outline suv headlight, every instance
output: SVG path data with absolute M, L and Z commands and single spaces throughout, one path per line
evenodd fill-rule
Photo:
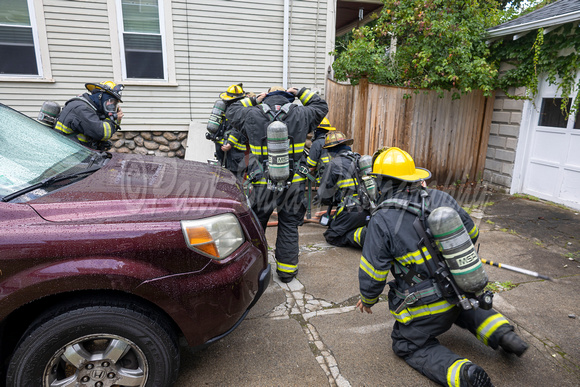
M 228 213 L 206 218 L 195 220 L 181 220 L 181 226 L 186 243 L 189 248 L 197 252 L 216 260 L 221 260 L 226 258 L 240 246 L 244 243 L 245 239 L 240 225 L 235 215 Z

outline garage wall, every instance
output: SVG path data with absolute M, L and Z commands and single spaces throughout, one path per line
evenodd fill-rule
M 496 94 L 493 113 L 484 171 L 483 180 L 494 187 L 508 193 L 512 185 L 512 182 L 516 157 L 516 152 L 520 131 L 524 101 L 510 98 L 503 92 L 498 90 Z M 521 96 L 525 95 L 525 88 L 513 89 L 507 91 L 511 94 Z M 499 71 L 507 71 L 509 65 L 503 64 Z

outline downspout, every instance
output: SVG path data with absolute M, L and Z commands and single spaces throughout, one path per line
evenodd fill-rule
M 283 46 L 283 68 L 282 83 L 284 88 L 287 89 L 288 87 L 288 78 L 289 56 L 289 40 L 290 18 L 290 0 L 284 0 L 284 17 Z

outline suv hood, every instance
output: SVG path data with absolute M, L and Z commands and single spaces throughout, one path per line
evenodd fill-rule
M 86 222 L 98 220 L 102 222 L 137 221 L 152 221 L 194 219 L 225 212 L 248 212 L 247 201 L 234 175 L 222 168 L 203 163 L 178 159 L 147 156 L 118 154 L 114 153 L 101 169 L 93 174 L 77 182 L 28 202 L 35 211 L 46 220 L 58 222 Z

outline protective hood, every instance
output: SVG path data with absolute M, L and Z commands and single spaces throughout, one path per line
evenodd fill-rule
M 270 97 L 278 96 L 282 96 L 283 97 L 287 100 L 286 103 L 290 102 L 290 103 L 294 102 L 295 98 L 296 98 L 294 94 L 279 90 L 280 91 L 274 91 L 267 94 L 266 99 Z

